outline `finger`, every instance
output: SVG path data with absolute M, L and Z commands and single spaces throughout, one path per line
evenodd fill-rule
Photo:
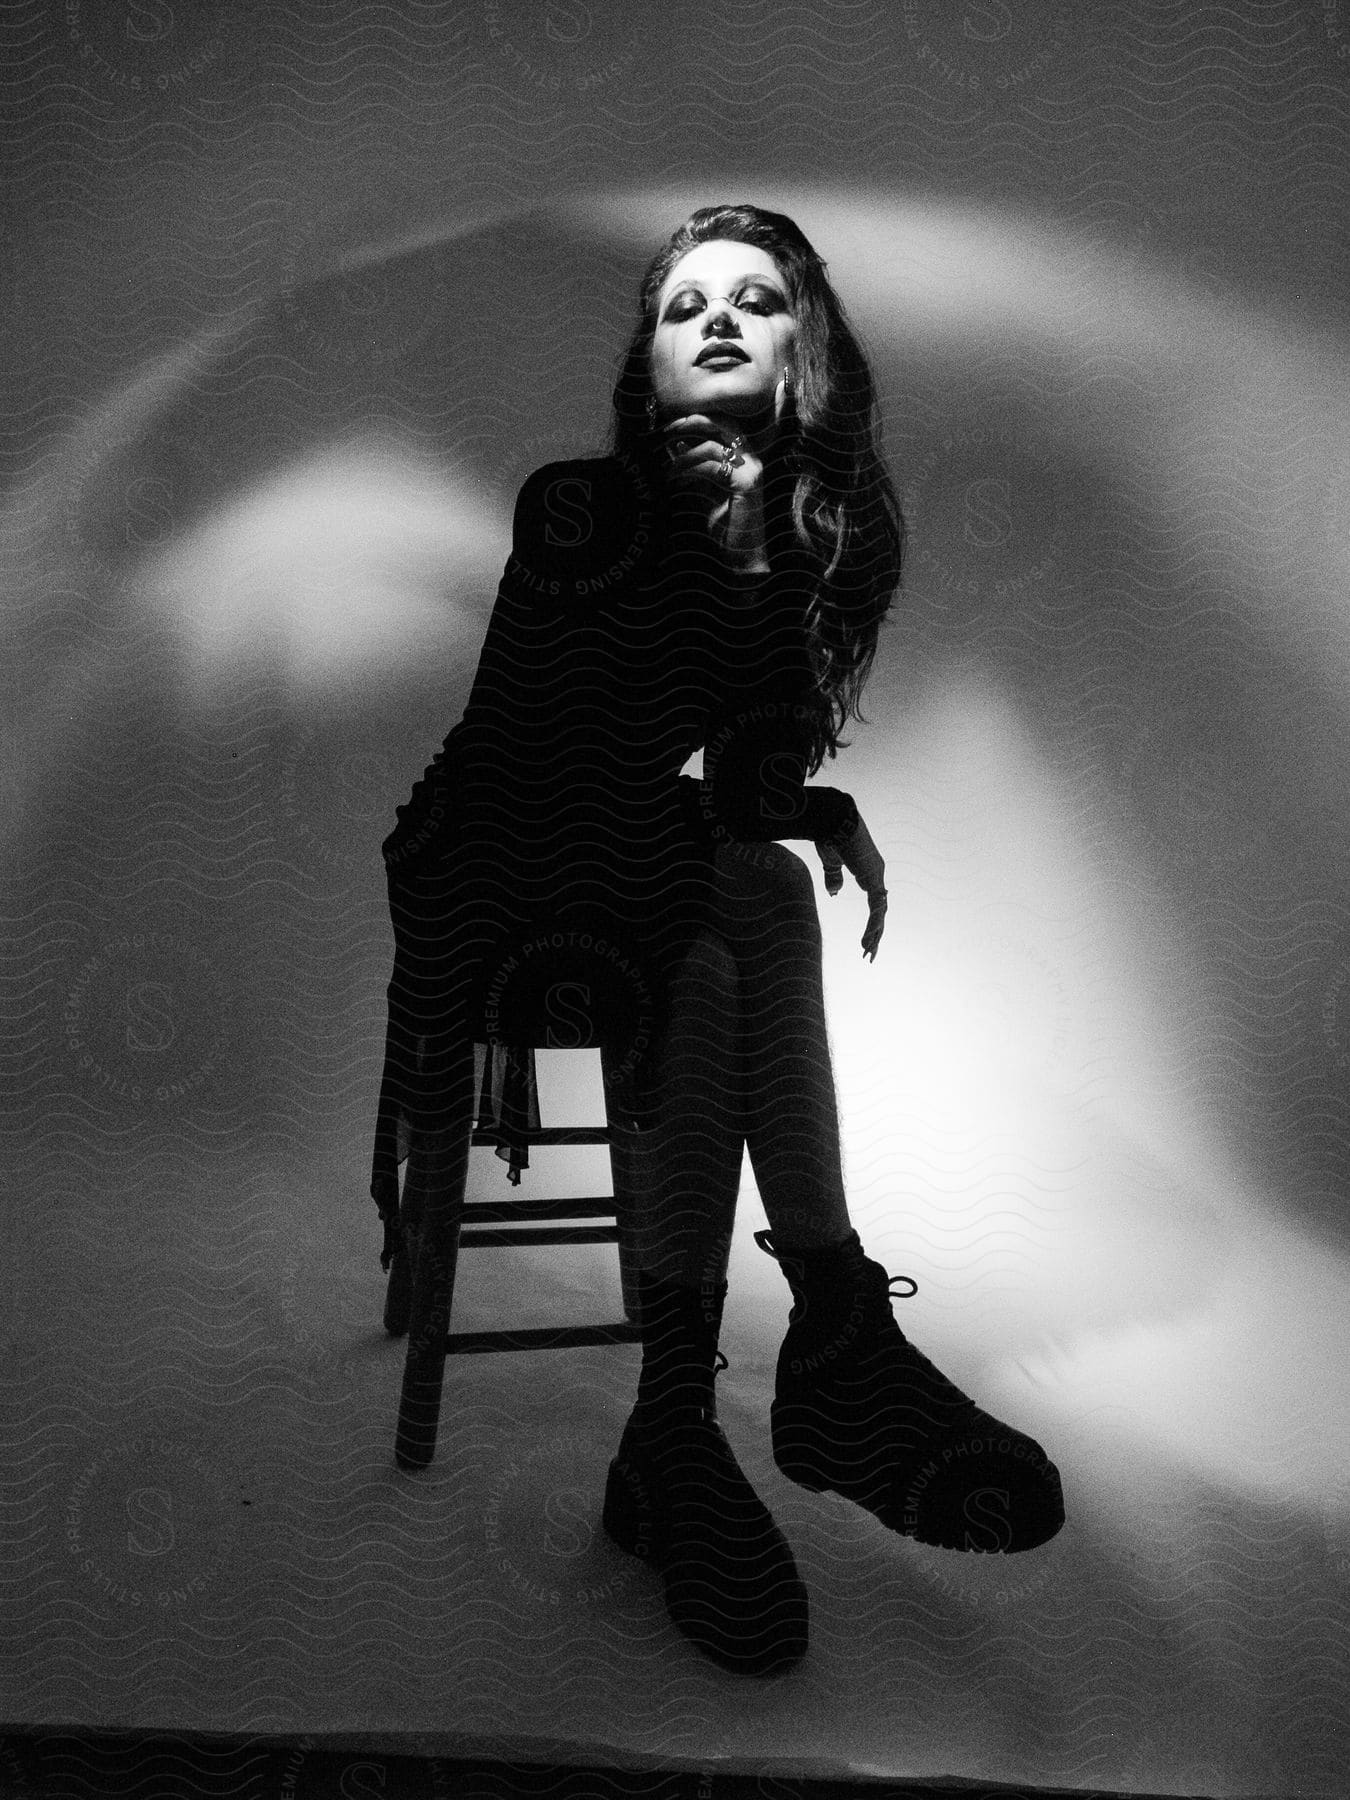
M 685 434 L 672 440 L 669 447 L 672 455 L 676 457 L 721 457 L 725 447 L 719 440 Z
M 869 910 L 869 922 L 862 939 L 864 954 L 870 956 L 873 962 L 884 931 L 886 906 L 886 899 L 883 894 L 870 899 Z
M 666 447 L 673 453 L 683 448 L 699 451 L 717 459 L 730 452 L 741 461 L 751 460 L 747 452 L 744 432 L 699 415 L 691 415 L 670 422 L 664 429 Z
M 677 445 L 683 443 L 701 448 L 712 454 L 721 455 L 729 445 L 734 434 L 720 435 L 714 427 L 701 420 L 692 420 L 684 423 L 683 428 L 670 432 L 667 442 Z
M 681 416 L 671 421 L 664 429 L 668 432 L 683 431 L 687 434 L 697 431 L 706 435 L 731 437 L 737 435 L 734 423 L 719 418 L 713 415 L 694 414 Z
M 682 472 L 696 472 L 715 469 L 721 463 L 726 447 L 718 442 L 711 440 L 677 442 L 671 446 L 672 467 Z
M 696 485 L 710 494 L 724 499 L 732 489 L 753 485 L 753 473 L 749 479 L 742 472 L 744 465 L 726 461 L 726 446 L 701 446 L 684 456 L 671 458 L 670 479 L 678 485 Z
M 687 453 L 672 455 L 670 462 L 670 479 L 679 484 L 695 484 L 713 489 L 725 486 L 718 473 L 721 460 L 720 450 L 714 454 L 697 449 Z

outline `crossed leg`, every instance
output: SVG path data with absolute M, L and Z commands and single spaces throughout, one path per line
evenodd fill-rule
M 687 1287 L 724 1280 L 744 1150 L 747 1146 L 766 1214 L 780 1246 L 804 1249 L 838 1243 L 851 1229 L 844 1192 L 837 1109 L 823 999 L 820 929 L 810 871 L 801 859 L 777 843 L 723 845 L 715 862 L 716 934 L 706 932 L 694 943 L 672 986 L 668 1028 L 655 1053 L 656 1102 L 650 1127 L 641 1134 L 642 1207 L 638 1254 L 643 1267 Z
M 633 1169 L 642 1203 L 637 1220 L 638 1261 L 646 1272 L 690 1289 L 724 1281 L 734 1219 L 745 1136 L 738 1047 L 739 984 L 733 954 L 723 938 L 704 932 L 690 947 L 671 985 L 665 1033 L 654 1050 L 653 1079 L 655 1098 L 646 1128 L 638 1136 Z
M 741 1057 L 745 1137 L 760 1196 L 777 1244 L 783 1248 L 809 1249 L 838 1243 L 851 1229 L 844 1189 L 837 1104 L 824 1004 L 821 933 L 811 873 L 802 859 L 776 842 L 728 845 L 719 854 L 717 871 L 723 911 L 739 977 Z

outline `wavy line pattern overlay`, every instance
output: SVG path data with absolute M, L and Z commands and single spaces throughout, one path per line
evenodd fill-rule
M 1350 7 L 1345 0 L 1220 0 L 1082 8 L 1040 0 L 698 0 L 674 9 L 603 0 L 13 0 L 0 18 L 8 164 L 6 438 L 0 456 L 4 1182 L 0 1707 L 8 1721 L 70 1736 L 0 1745 L 0 1793 L 305 1795 L 338 1775 L 344 1793 L 451 1792 L 453 1757 L 676 1770 L 691 1796 L 736 1771 L 773 1796 L 804 1775 L 916 1776 L 1128 1792 L 1342 1796 L 1350 1783 L 1350 1367 L 1345 1340 L 1350 1129 L 1350 353 L 1344 326 Z M 378 1222 L 366 1191 L 392 947 L 379 847 L 412 783 L 465 704 L 525 478 L 542 463 L 599 452 L 641 266 L 694 205 L 745 198 L 790 212 L 821 251 L 874 362 L 910 553 L 853 744 L 820 778 L 852 792 L 887 863 L 891 912 L 875 967 L 857 957 L 863 898 L 816 889 L 851 1211 L 868 1253 L 919 1282 L 899 1321 L 954 1378 L 1044 1442 L 1064 1473 L 1069 1526 L 1042 1550 L 1011 1558 L 932 1551 L 774 1467 L 767 1414 L 790 1294 L 750 1239 L 762 1210 L 747 1174 L 733 1252 L 718 1408 L 744 1468 L 792 1545 L 812 1597 L 812 1651 L 788 1677 L 747 1683 L 702 1660 L 669 1626 L 657 1581 L 603 1536 L 598 1509 L 637 1373 L 633 1347 L 452 1359 L 436 1462 L 413 1477 L 391 1459 L 403 1347 L 383 1334 Z M 618 1316 L 613 1250 L 479 1249 L 460 1269 L 454 1323 L 468 1329 Z M 545 1122 L 598 1118 L 603 1096 L 593 1056 L 540 1056 Z M 595 1192 L 602 1152 L 536 1152 L 521 1195 Z M 231 1736 L 223 1746 L 82 1739 L 75 1726 Z M 501 1162 L 476 1152 L 470 1195 L 501 1198 Z

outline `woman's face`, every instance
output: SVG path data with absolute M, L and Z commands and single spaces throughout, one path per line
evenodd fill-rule
M 652 386 L 659 410 L 669 416 L 692 412 L 729 414 L 746 419 L 771 411 L 776 419 L 781 410 L 783 373 L 790 364 L 796 328 L 784 279 L 773 257 L 756 246 L 716 239 L 692 248 L 672 269 L 658 295 L 657 320 L 650 354 Z

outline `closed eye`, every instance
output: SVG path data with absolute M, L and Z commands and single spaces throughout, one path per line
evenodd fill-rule
M 739 290 L 735 303 L 738 309 L 765 317 L 783 308 L 785 301 L 775 290 L 757 285 Z M 705 297 L 696 288 L 682 291 L 671 300 L 664 315 L 667 321 L 679 322 L 694 317 L 706 305 Z

